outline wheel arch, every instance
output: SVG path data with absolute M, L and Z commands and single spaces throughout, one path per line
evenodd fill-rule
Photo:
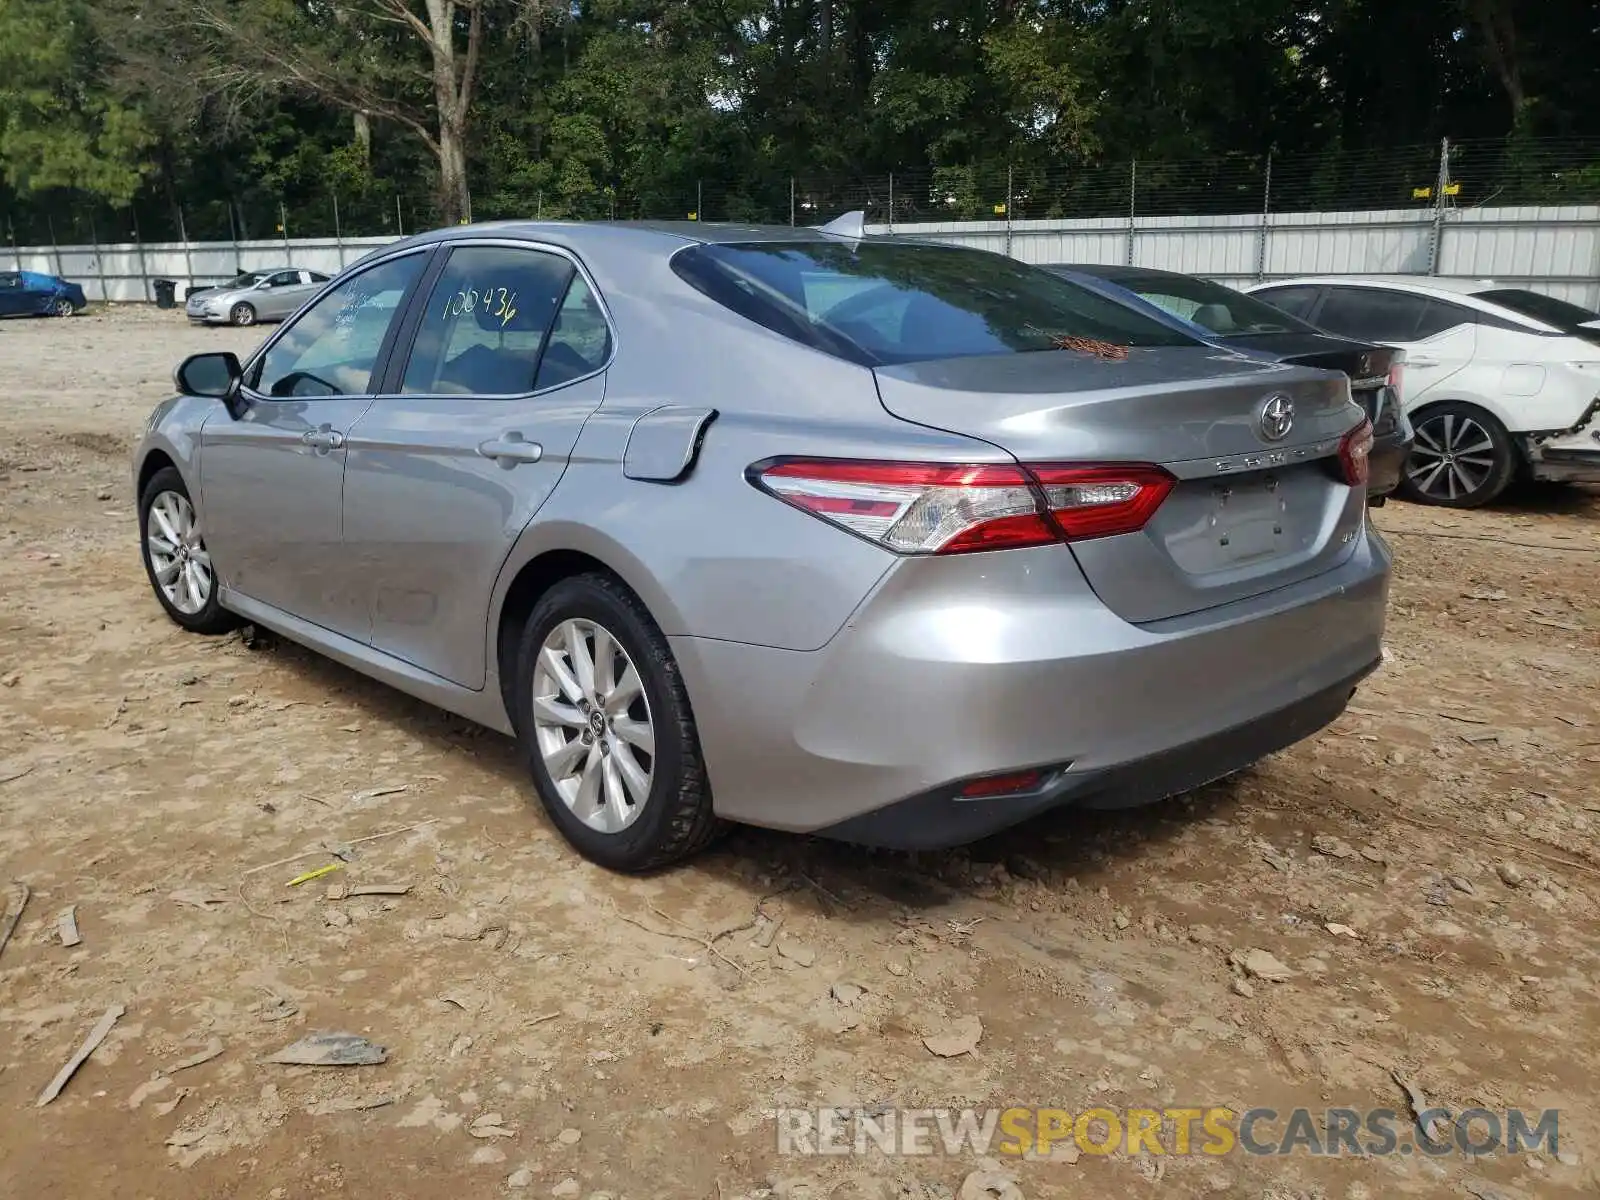
M 632 590 L 666 636 L 682 630 L 682 617 L 652 573 L 636 556 L 606 535 L 588 526 L 561 522 L 531 527 L 509 556 L 493 591 L 486 660 L 493 665 L 499 693 L 508 717 L 514 719 L 512 695 L 516 671 L 516 655 L 522 627 L 540 597 L 561 580 L 585 573 L 605 573 Z
M 136 478 L 136 497 L 141 497 L 150 480 L 161 470 L 169 467 L 179 471 L 180 477 L 184 474 L 174 459 L 164 448 L 152 447 L 144 455 L 139 465 Z
M 1426 418 L 1430 411 L 1446 404 L 1456 404 L 1470 406 L 1493 418 L 1515 441 L 1517 434 L 1516 419 L 1502 402 L 1490 397 L 1474 393 L 1461 393 L 1429 394 L 1413 408 L 1407 408 L 1406 415 L 1414 426 Z

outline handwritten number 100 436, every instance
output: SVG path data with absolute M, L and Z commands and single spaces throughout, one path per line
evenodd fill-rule
M 481 307 L 490 317 L 498 319 L 503 329 L 517 314 L 517 295 L 515 291 L 502 287 L 491 286 L 480 293 L 477 289 L 468 287 L 447 298 L 442 316 L 452 317 L 475 312 Z

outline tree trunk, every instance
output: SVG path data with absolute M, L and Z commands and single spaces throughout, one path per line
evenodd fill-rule
M 355 144 L 358 148 L 363 165 L 370 164 L 371 144 L 371 126 L 370 115 L 365 112 L 357 111 L 353 117 L 353 134 Z
M 466 163 L 464 130 L 458 114 L 448 120 L 441 111 L 439 128 L 440 204 L 441 225 L 468 223 L 472 220 Z
M 459 0 L 427 0 L 431 36 L 428 40 L 433 62 L 433 79 L 438 117 L 439 199 L 441 223 L 449 225 L 472 221 L 466 161 L 466 135 L 482 34 L 482 0 L 471 0 L 467 50 L 458 56 L 455 40 L 455 26 Z
M 1524 85 L 1514 19 L 1506 0 L 1472 0 L 1471 10 L 1484 44 L 1485 55 L 1504 91 L 1512 112 L 1512 133 L 1520 132 L 1527 118 L 1528 99 Z

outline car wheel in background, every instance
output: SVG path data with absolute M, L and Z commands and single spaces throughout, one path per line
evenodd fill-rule
M 50 314 L 57 317 L 72 317 L 75 312 L 75 307 L 69 298 L 63 296 L 55 299 L 52 303 L 50 309 Z
M 1502 493 L 1515 474 L 1518 457 L 1508 433 L 1495 417 L 1471 404 L 1453 401 L 1431 406 L 1414 419 L 1415 442 L 1405 467 L 1401 489 L 1408 498 L 1423 503 L 1460 508 L 1474 508 L 1490 502 Z
M 139 510 L 142 559 L 155 594 L 171 619 L 185 629 L 202 634 L 220 634 L 237 626 L 238 618 L 220 606 L 218 584 L 191 499 L 177 469 L 168 466 L 153 474 L 140 495 Z
M 668 643 L 641 602 L 622 584 L 608 575 L 590 574 L 561 580 L 538 601 L 524 627 L 517 660 L 515 722 L 536 790 L 553 823 L 582 854 L 603 866 L 622 871 L 645 871 L 685 858 L 707 845 L 718 831 L 692 711 Z
M 257 313 L 253 306 L 247 302 L 241 302 L 234 305 L 230 312 L 230 322 L 236 326 L 245 327 L 255 325 L 257 318 Z

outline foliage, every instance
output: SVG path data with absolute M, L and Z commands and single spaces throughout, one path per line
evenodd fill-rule
M 178 209 L 197 236 L 271 236 L 279 224 L 330 231 L 336 201 L 342 228 L 378 233 L 472 216 L 786 218 L 810 221 L 849 201 L 888 214 L 887 174 L 896 174 L 895 218 L 1038 216 L 1126 211 L 1135 173 L 1141 210 L 1247 211 L 1263 191 L 1265 157 L 1277 156 L 1274 194 L 1310 204 L 1362 185 L 1384 203 L 1409 204 L 1413 187 L 1429 184 L 1441 135 L 1502 148 L 1464 153 L 1465 196 L 1574 196 L 1594 178 L 1597 154 L 1575 139 L 1553 157 L 1540 139 L 1600 137 L 1600 8 L 1584 0 L 1192 0 L 288 0 L 0 0 L 0 205 L 13 214 L 135 207 L 142 231 L 174 229 Z M 1375 175 L 1367 149 L 1412 146 Z
M 0 170 L 6 183 L 20 191 L 35 192 L 53 189 L 80 189 L 126 205 L 154 167 L 148 152 L 156 138 L 140 110 L 95 85 L 108 53 L 91 28 L 87 0 L 0 0 Z

